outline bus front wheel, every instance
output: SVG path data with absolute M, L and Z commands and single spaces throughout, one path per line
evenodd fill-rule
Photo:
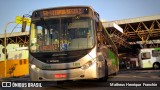
M 157 62 L 153 64 L 153 68 L 155 69 L 159 69 L 160 67 L 160 63 Z
M 105 65 L 104 72 L 105 73 L 104 77 L 100 78 L 99 81 L 102 82 L 106 82 L 108 79 L 108 67 L 106 62 L 105 61 Z

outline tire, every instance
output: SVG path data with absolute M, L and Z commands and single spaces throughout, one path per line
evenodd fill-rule
M 106 63 L 105 68 L 105 74 L 104 81 L 107 81 L 108 79 L 108 67 Z
M 106 82 L 108 79 L 108 67 L 106 61 L 105 64 L 105 76 L 99 79 L 97 79 L 101 82 Z
M 160 64 L 157 62 L 153 64 L 153 69 L 160 69 Z

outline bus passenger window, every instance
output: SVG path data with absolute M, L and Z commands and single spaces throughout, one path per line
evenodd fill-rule
M 144 52 L 146 53 L 141 53 L 141 58 L 144 59 L 150 59 L 151 57 L 150 52 Z
M 152 55 L 153 57 L 157 57 L 160 56 L 160 51 L 158 50 L 152 50 Z

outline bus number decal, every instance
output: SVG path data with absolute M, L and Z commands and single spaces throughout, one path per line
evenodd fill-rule
M 42 65 L 42 69 L 51 69 L 51 66 L 49 65 Z
M 80 63 L 73 63 L 73 66 L 79 67 L 80 65 Z

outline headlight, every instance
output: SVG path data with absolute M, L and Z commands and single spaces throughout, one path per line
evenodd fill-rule
M 31 65 L 31 68 L 34 69 L 36 68 L 36 65 Z
M 93 62 L 95 61 L 88 61 L 88 62 L 84 64 L 84 65 L 80 68 L 84 70 L 88 68 L 95 63 Z
M 31 65 L 31 68 L 37 71 L 41 70 L 37 67 L 35 66 L 37 65 Z

